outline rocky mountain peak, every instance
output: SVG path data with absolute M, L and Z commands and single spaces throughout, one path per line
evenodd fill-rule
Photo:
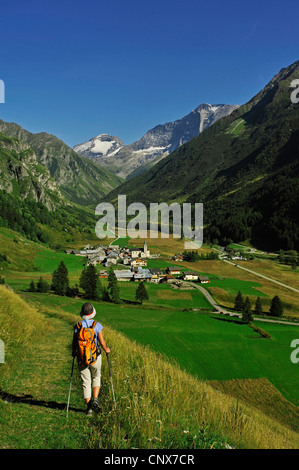
M 239 105 L 218 104 L 214 105 L 203 103 L 181 119 L 163 124 L 160 124 L 151 129 L 141 138 L 129 145 L 124 145 L 122 141 L 117 137 L 106 134 L 100 134 L 86 142 L 75 146 L 74 150 L 84 157 L 91 159 L 99 165 L 104 167 L 115 173 L 123 178 L 130 178 L 145 171 L 150 167 L 174 151 L 180 146 L 187 142 L 198 135 L 204 130 L 218 120 L 234 111 Z

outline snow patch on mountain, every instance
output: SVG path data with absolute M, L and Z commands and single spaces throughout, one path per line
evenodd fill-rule
M 75 146 L 74 149 L 79 154 L 88 158 L 93 158 L 90 156 L 94 155 L 95 157 L 108 156 L 112 156 L 116 154 L 124 145 L 122 141 L 118 138 L 114 136 L 107 134 L 100 134 L 95 137 L 90 139 L 89 141 Z

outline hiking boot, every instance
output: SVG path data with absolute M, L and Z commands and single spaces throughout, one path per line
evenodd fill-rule
M 87 406 L 87 408 L 85 412 L 86 415 L 90 417 L 93 415 L 92 405 L 90 401 Z
M 92 410 L 96 413 L 98 413 L 100 411 L 100 407 L 99 402 L 97 398 L 95 398 L 93 399 Z

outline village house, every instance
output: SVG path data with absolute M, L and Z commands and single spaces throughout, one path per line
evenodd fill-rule
M 141 267 L 135 267 L 137 268 L 132 268 L 128 270 L 122 269 L 124 270 L 115 270 L 114 272 L 117 280 L 120 281 L 136 281 L 134 282 L 145 281 L 150 282 L 152 277 L 151 273 L 150 273 L 149 269 L 144 269 Z
M 162 277 L 162 282 L 165 283 L 165 282 L 170 283 L 174 282 L 175 281 L 176 281 L 175 277 L 173 275 L 169 274 L 166 275 L 166 277 L 165 275 L 163 279 Z
M 150 256 L 150 250 L 148 250 L 147 244 L 145 240 L 143 247 L 144 248 L 131 248 L 130 250 L 131 258 L 146 258 Z
M 108 277 L 108 273 L 107 270 L 100 270 L 99 278 L 106 278 Z
M 168 267 L 166 270 L 167 273 L 173 275 L 178 274 L 182 273 L 181 272 L 180 268 L 174 267 Z
M 157 268 L 152 268 L 151 267 L 150 272 L 152 276 L 152 282 L 157 283 L 161 282 L 161 280 L 165 277 L 165 273 L 162 272 L 161 269 Z
M 152 275 L 149 269 L 144 269 L 141 267 L 136 268 L 134 270 L 134 276 L 133 274 L 134 281 L 140 282 L 141 281 L 151 282 L 152 278 Z
M 188 271 L 190 272 L 185 272 L 183 276 L 183 279 L 186 280 L 198 280 L 198 274 L 196 272 Z
M 199 278 L 198 278 L 200 283 L 209 283 L 210 281 L 208 277 L 206 276 L 199 276 Z
M 115 270 L 114 273 L 118 281 L 129 281 L 133 280 L 133 278 L 134 274 L 132 270 Z
M 139 258 L 135 258 L 130 261 L 130 264 L 132 267 L 137 266 L 145 266 L 147 265 L 147 261 L 144 259 Z
M 179 253 L 180 254 L 176 254 L 173 258 L 174 261 L 183 261 L 184 259 L 183 254 Z

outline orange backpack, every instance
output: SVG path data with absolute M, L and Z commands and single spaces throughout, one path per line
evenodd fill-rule
M 94 329 L 96 322 L 95 320 L 90 327 L 83 327 L 81 322 L 77 323 L 78 332 L 77 335 L 77 352 L 78 362 L 87 366 L 95 363 L 99 354 L 96 343 L 96 338 Z

